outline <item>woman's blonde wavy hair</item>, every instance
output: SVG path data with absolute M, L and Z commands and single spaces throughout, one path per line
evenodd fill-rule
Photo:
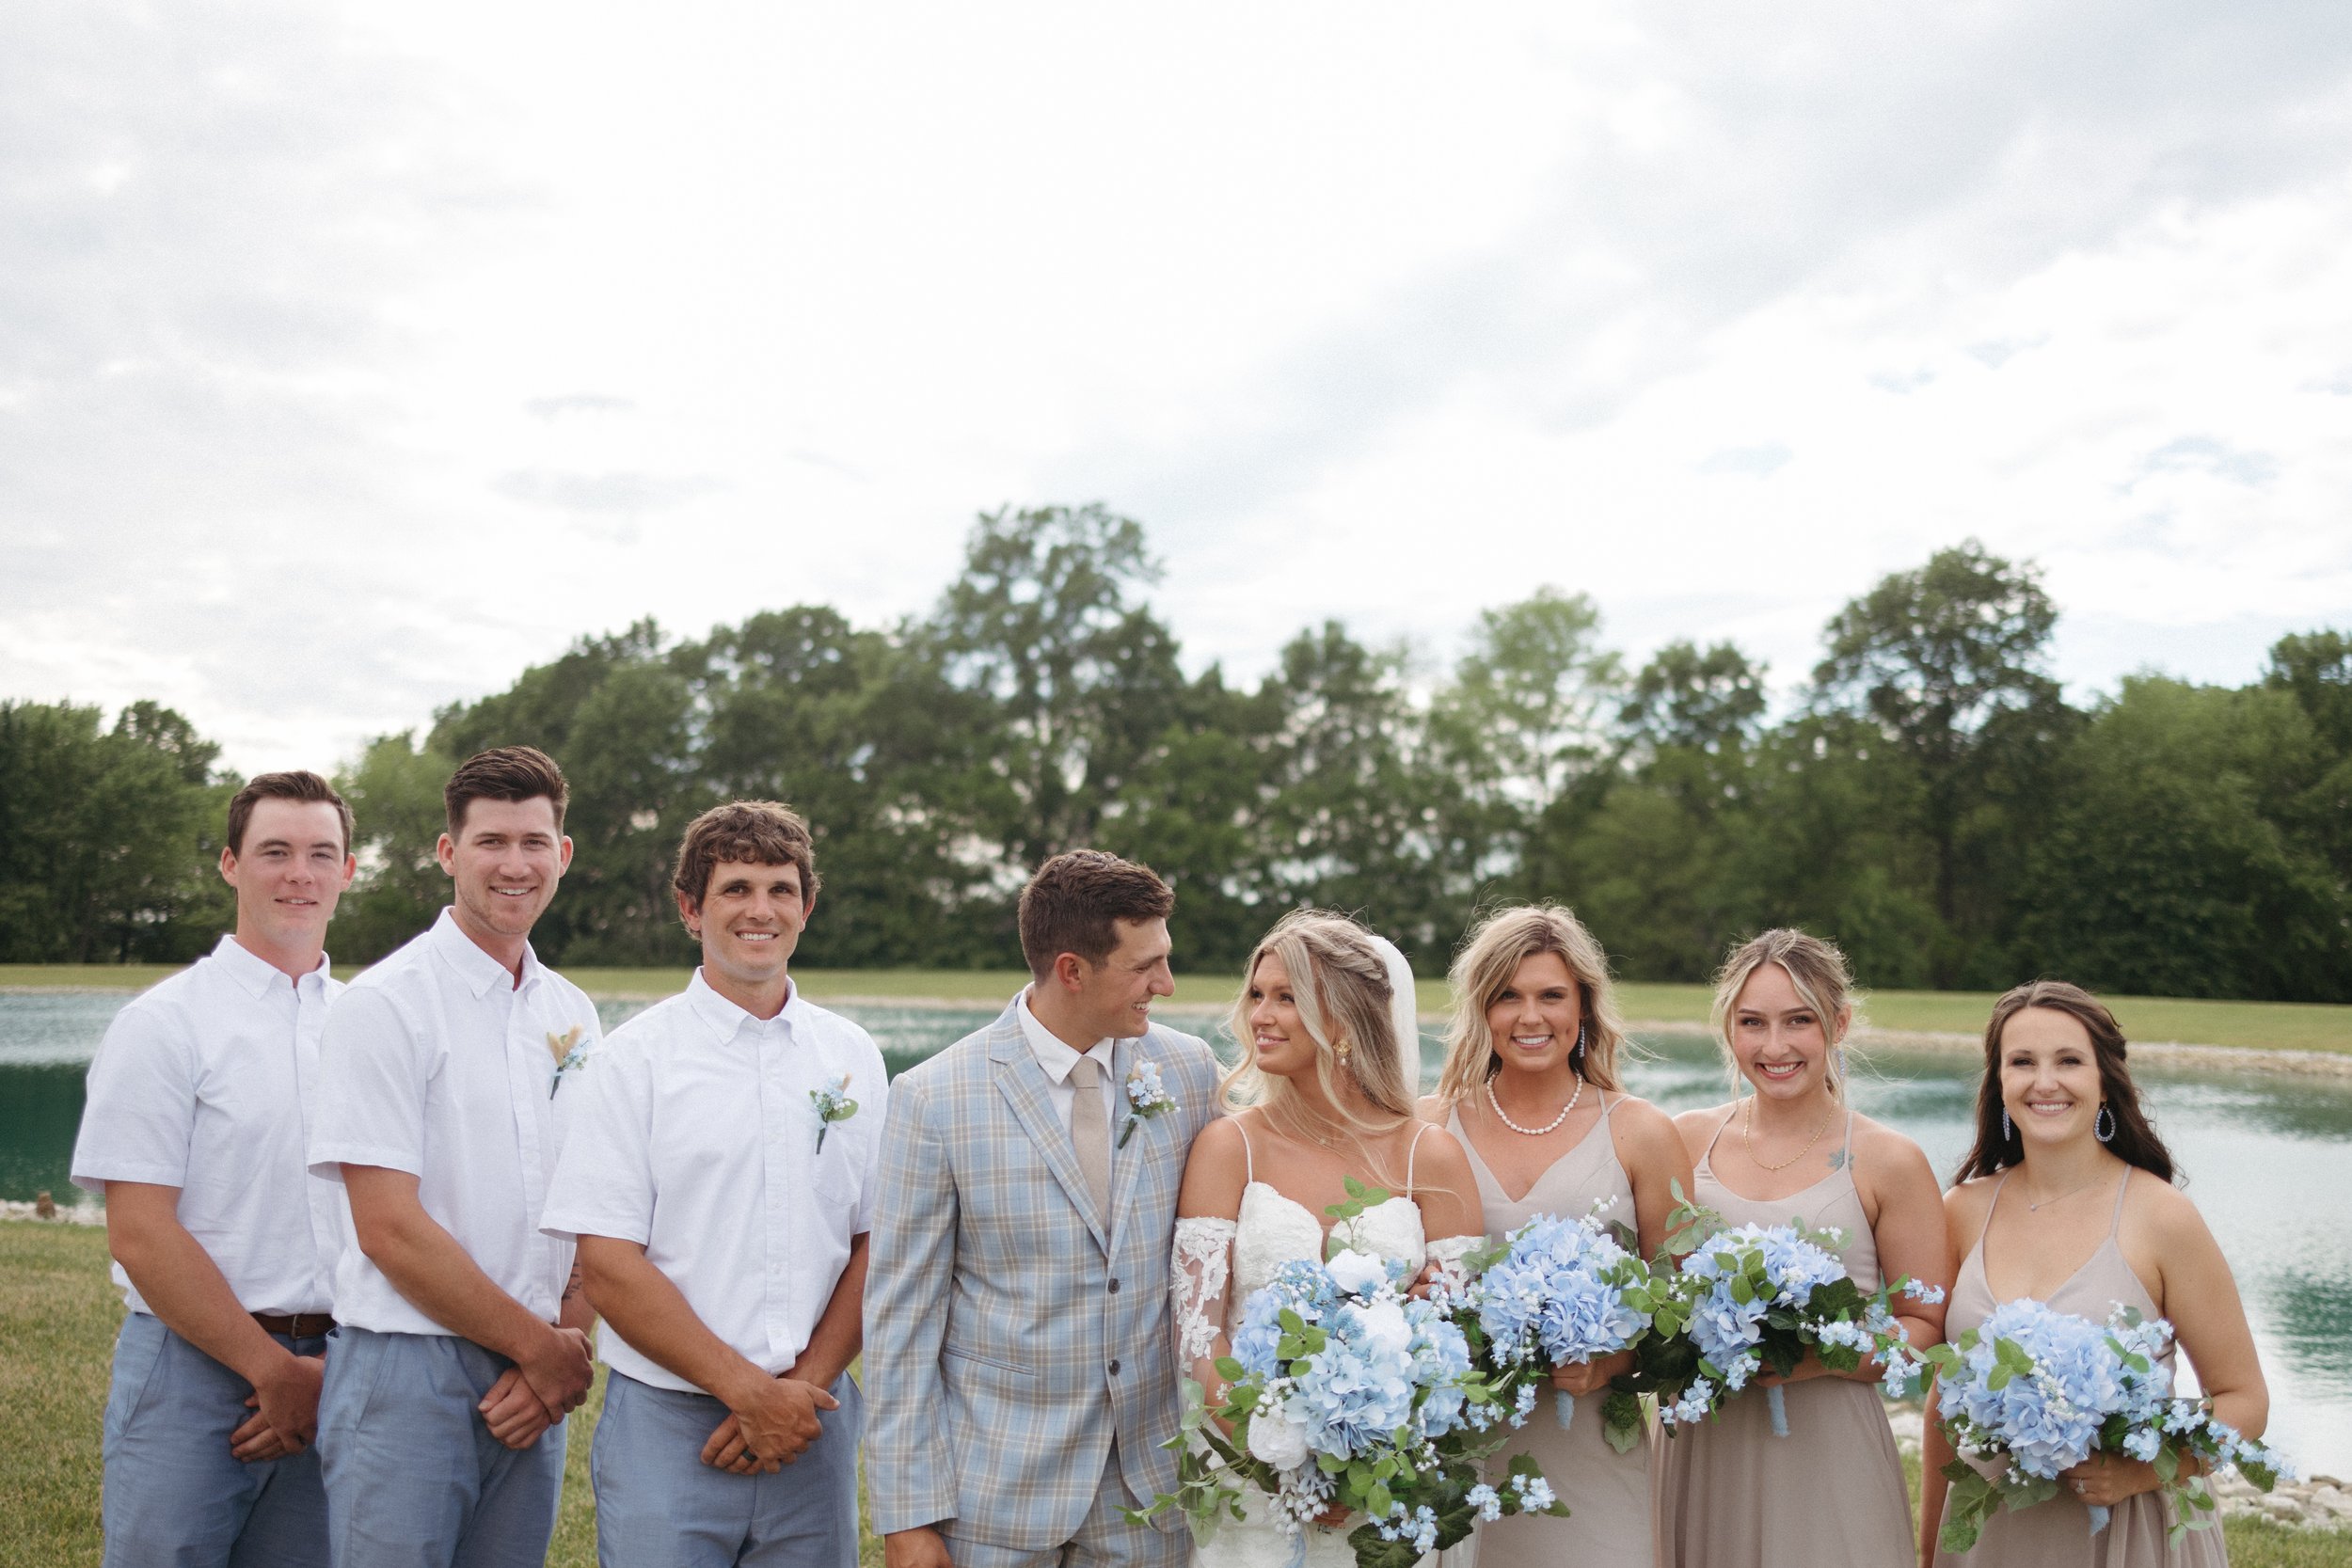
M 1751 976 L 1763 966 L 1777 965 L 1787 973 L 1802 1002 L 1819 1017 L 1831 1048 L 1827 1082 L 1832 1096 L 1842 1100 L 1851 1067 L 1846 1038 L 1861 1021 L 1860 999 L 1843 952 L 1834 943 L 1796 928 L 1769 928 L 1733 950 L 1717 974 L 1709 1022 L 1730 1067 L 1735 1099 L 1744 1084 L 1732 1045 L 1731 1028 L 1738 997 Z
M 1492 1078 L 1502 1067 L 1486 1014 L 1527 958 L 1545 953 L 1558 954 L 1576 981 L 1584 1036 L 1580 1071 L 1601 1090 L 1620 1091 L 1617 1059 L 1627 1035 L 1601 945 L 1569 910 L 1555 904 L 1513 906 L 1497 911 L 1472 930 L 1449 970 L 1454 1009 L 1436 1098 L 1450 1108 Z
M 1259 1106 L 1278 1131 L 1309 1142 L 1325 1142 L 1308 1124 L 1290 1080 L 1259 1069 L 1251 1045 L 1249 992 L 1261 959 L 1271 953 L 1289 974 L 1300 1021 L 1316 1048 L 1315 1072 L 1327 1101 L 1342 1117 L 1342 1132 L 1373 1180 L 1400 1194 L 1403 1190 L 1366 1140 L 1416 1117 L 1391 1011 L 1392 990 L 1385 962 L 1364 928 L 1342 914 L 1303 908 L 1283 916 L 1250 953 L 1228 1025 L 1242 1049 L 1241 1060 L 1219 1083 L 1219 1101 L 1231 1112 Z M 1342 1083 L 1351 1083 L 1385 1117 L 1364 1118 L 1349 1108 Z M 1344 1065 L 1338 1054 L 1343 1043 L 1348 1048 Z

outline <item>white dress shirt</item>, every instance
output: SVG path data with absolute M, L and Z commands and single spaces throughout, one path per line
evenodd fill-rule
M 294 1315 L 328 1312 L 339 1227 L 332 1195 L 313 1192 L 303 1154 L 318 1076 L 320 1034 L 330 1002 L 344 987 L 330 977 L 327 959 L 296 981 L 224 935 L 212 954 L 132 1000 L 111 1022 L 88 1072 L 87 1103 L 70 1170 L 75 1184 L 101 1194 L 110 1180 L 180 1188 L 177 1218 L 216 1264 L 239 1303 L 246 1311 Z M 112 1272 L 131 1311 L 151 1310 L 118 1262 Z
M 543 1223 L 550 1236 L 603 1236 L 639 1243 L 711 1332 L 771 1375 L 786 1371 L 800 1358 L 847 1264 L 853 1238 L 870 1229 L 888 1088 L 882 1054 L 863 1028 L 792 993 L 775 1019 L 758 1020 L 711 989 L 698 969 L 685 992 L 653 1006 L 614 1031 L 583 1089 Z M 684 1391 L 694 1387 L 630 1345 L 607 1323 L 599 1328 L 599 1353 L 611 1367 L 648 1385 Z M 822 1125 L 811 1096 L 845 1077 L 858 1110 L 847 1119 Z
M 582 1056 L 600 1040 L 595 1007 L 584 993 L 525 952 L 521 982 L 462 932 L 446 908 L 433 927 L 353 981 L 329 1012 L 321 1050 L 322 1074 L 309 1153 L 312 1173 L 335 1183 L 343 1239 L 334 1292 L 339 1322 L 376 1332 L 444 1335 L 453 1332 L 408 1301 L 357 1245 L 339 1168 L 345 1164 L 392 1168 L 417 1175 L 421 1205 L 496 1284 L 542 1321 L 555 1321 L 573 1259 L 570 1243 L 541 1235 L 539 1224 L 564 1127 L 581 1094 L 581 1070 L 557 1077 L 553 1043 L 576 1029 Z
M 1106 1133 L 1115 1148 L 1115 1132 L 1120 1117 L 1120 1096 L 1122 1088 L 1114 1079 L 1114 1041 L 1108 1037 L 1099 1040 L 1082 1053 L 1063 1041 L 1039 1020 L 1030 1007 L 1034 988 L 1025 988 L 1019 999 L 1018 1014 L 1025 1037 L 1049 1081 L 1049 1094 L 1066 1131 L 1073 1129 L 1077 1090 L 1069 1078 L 1081 1053 L 1098 1063 L 1098 1087 L 1104 1102 Z

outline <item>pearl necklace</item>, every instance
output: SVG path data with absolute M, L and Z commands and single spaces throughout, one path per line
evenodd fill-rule
M 1526 1128 L 1516 1123 L 1502 1109 L 1494 1091 L 1491 1078 L 1486 1085 L 1486 1097 L 1496 1117 L 1510 1131 L 1527 1136 L 1541 1136 L 1555 1131 L 1565 1120 L 1580 1101 L 1586 1080 L 1578 1072 L 1576 1087 L 1570 1098 L 1551 1121 L 1541 1128 Z

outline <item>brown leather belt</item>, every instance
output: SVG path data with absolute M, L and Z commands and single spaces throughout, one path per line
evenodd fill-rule
M 255 1312 L 249 1315 L 265 1332 L 300 1338 L 321 1338 L 336 1326 L 335 1320 L 327 1314 L 305 1314 L 286 1315 Z

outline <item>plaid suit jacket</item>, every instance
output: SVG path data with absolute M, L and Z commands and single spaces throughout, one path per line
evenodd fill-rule
M 1113 1159 L 1111 1215 L 1096 1214 L 1069 1137 L 1017 1016 L 1010 1006 L 993 1023 L 899 1076 L 891 1088 L 864 1306 L 866 1477 L 874 1528 L 882 1533 L 937 1524 L 955 1536 L 1029 1552 L 1068 1542 L 1090 1509 L 1114 1435 L 1126 1485 L 1143 1502 L 1176 1484 L 1175 1457 L 1158 1446 L 1176 1432 L 1180 1410 L 1168 1318 L 1173 1214 L 1191 1138 L 1216 1113 L 1218 1064 L 1200 1039 L 1160 1026 L 1115 1045 L 1114 1071 L 1121 1085 L 1136 1061 L 1154 1061 L 1175 1106 L 1142 1121 Z

